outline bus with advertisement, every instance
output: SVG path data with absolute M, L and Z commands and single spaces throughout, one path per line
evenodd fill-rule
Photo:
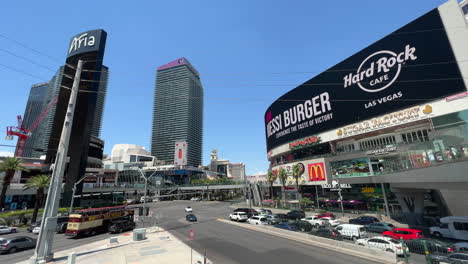
M 129 208 L 125 206 L 115 206 L 113 207 L 106 207 L 86 209 L 78 210 L 69 215 L 69 220 L 65 234 L 65 235 L 75 237 L 90 235 L 94 235 L 101 232 L 108 232 L 108 227 L 113 221 L 121 219 L 129 219 L 133 222 L 134 213 L 134 209 Z

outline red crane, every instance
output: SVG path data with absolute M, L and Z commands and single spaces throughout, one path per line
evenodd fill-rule
M 13 136 L 17 136 L 18 140 L 14 156 L 17 157 L 23 157 L 26 143 L 26 140 L 31 136 L 33 131 L 38 127 L 53 107 L 58 101 L 58 96 L 56 96 L 45 108 L 28 129 L 23 126 L 23 121 L 21 115 L 17 115 L 18 123 L 17 127 L 12 126 L 8 126 L 6 130 L 8 140 L 12 140 Z

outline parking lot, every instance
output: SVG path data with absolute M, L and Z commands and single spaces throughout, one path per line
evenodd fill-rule
M 427 250 L 424 248 L 424 244 L 419 242 L 422 239 L 416 240 L 405 240 L 386 238 L 384 235 L 388 236 L 388 233 L 382 234 L 382 232 L 373 232 L 366 229 L 366 234 L 364 239 L 359 239 L 359 237 L 354 237 L 354 233 L 345 233 L 351 231 L 341 230 L 341 237 L 328 237 L 331 239 L 340 240 L 349 243 L 351 243 L 365 247 L 376 248 L 390 252 L 395 253 L 400 260 L 405 260 L 405 253 L 407 259 L 412 263 L 426 263 L 424 252 L 427 251 L 434 255 L 440 255 L 445 256 L 451 253 L 449 250 L 454 249 L 453 244 L 460 241 L 449 239 L 442 239 L 428 238 Z M 296 221 L 290 219 L 288 220 L 283 220 L 286 224 L 273 226 L 295 232 L 307 233 L 311 235 L 317 235 L 317 230 L 325 229 L 336 230 L 336 227 L 324 226 L 319 227 L 312 225 L 308 228 L 304 228 L 304 225 L 296 225 Z M 240 222 L 246 225 L 252 224 L 261 227 L 263 224 L 259 222 L 258 217 L 253 220 L 251 218 L 247 221 Z M 297 230 L 290 230 L 289 225 L 297 226 Z M 348 221 L 341 221 L 341 223 L 348 227 Z M 223 219 L 231 220 L 229 214 Z M 312 214 L 307 213 L 308 219 L 311 219 Z M 408 248 L 406 252 L 402 249 Z M 336 220 L 340 221 L 340 219 L 338 217 Z M 283 211 L 275 211 L 279 213 Z M 386 239 L 388 243 L 384 243 Z M 448 249 L 445 247 L 452 248 L 447 250 Z M 400 226 L 394 226 L 398 228 Z

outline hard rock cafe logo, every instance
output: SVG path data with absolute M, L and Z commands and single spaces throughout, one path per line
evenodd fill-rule
M 344 84 L 344 88 L 356 84 L 364 91 L 372 93 L 381 91 L 392 85 L 397 79 L 401 71 L 402 65 L 407 61 L 413 61 L 419 58 L 415 55 L 416 49 L 408 44 L 403 51 L 399 52 L 398 54 L 392 51 L 386 50 L 377 51 L 366 58 L 360 65 L 356 73 L 349 73 L 343 78 Z

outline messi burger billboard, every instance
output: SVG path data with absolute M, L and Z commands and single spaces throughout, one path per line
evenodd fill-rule
M 323 132 L 345 125 L 397 110 L 437 99 L 466 90 L 458 65 L 455 58 L 439 13 L 438 9 L 434 9 L 403 27 L 390 34 L 345 60 L 304 83 L 282 96 L 269 107 L 265 114 L 265 129 L 268 152 L 273 148 L 297 139 Z

